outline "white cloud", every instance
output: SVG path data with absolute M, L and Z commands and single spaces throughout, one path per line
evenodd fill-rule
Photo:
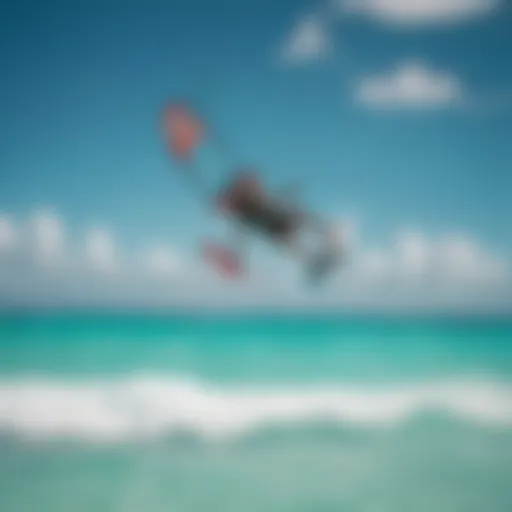
M 447 235 L 440 237 L 428 237 L 419 231 L 402 230 L 395 235 L 393 244 L 379 249 L 362 249 L 357 256 L 359 262 L 356 269 L 362 281 L 391 280 L 414 283 L 418 278 L 427 276 L 434 279 L 448 287 L 456 288 L 460 285 L 470 285 L 480 283 L 497 283 L 507 277 L 507 270 L 506 264 L 469 237 L 458 234 Z
M 339 7 L 345 14 L 356 14 L 370 17 L 384 23 L 399 25 L 411 25 L 416 26 L 420 25 L 449 24 L 464 21 L 481 16 L 494 11 L 500 4 L 500 0 L 338 0 Z
M 91 264 L 93 268 L 103 271 L 112 271 L 116 270 L 117 266 L 115 246 L 111 235 L 108 230 L 101 228 L 93 228 L 87 234 L 85 240 L 85 252 L 87 261 Z
M 476 241 L 459 235 L 446 238 L 440 243 L 439 260 L 440 271 L 446 278 L 460 282 L 489 281 L 495 281 L 505 278 L 505 264 L 482 248 Z
M 429 69 L 423 62 L 409 61 L 402 64 L 394 70 L 386 74 L 367 77 L 361 80 L 356 90 L 356 100 L 369 108 L 438 108 L 457 105 L 463 98 L 463 86 L 457 77 L 451 74 Z
M 431 245 L 425 236 L 421 233 L 417 231 L 403 231 L 398 233 L 396 240 L 396 246 L 399 265 L 405 275 L 412 277 L 419 277 L 424 275 L 428 272 L 432 256 L 432 249 Z
M 15 228 L 14 223 L 10 216 L 6 215 L 0 215 L 0 255 L 7 252 L 12 250 L 15 246 L 17 242 L 17 236 Z
M 168 277 L 176 274 L 180 266 L 177 256 L 174 252 L 167 248 L 162 246 L 156 246 L 149 249 L 145 254 L 145 263 L 150 273 L 158 277 Z
M 55 214 L 48 210 L 42 210 L 35 213 L 31 220 L 31 225 L 35 250 L 35 257 L 37 261 L 44 264 L 53 265 L 61 263 L 64 256 L 65 244 L 65 236 L 63 224 L 60 218 Z
M 360 259 L 356 266 L 361 277 L 365 280 L 369 279 L 372 280 L 380 280 L 389 277 L 392 271 L 394 262 L 390 253 L 384 249 L 368 249 L 362 251 L 357 257 Z
M 271 251 L 261 248 L 263 252 L 253 254 L 250 262 L 250 274 L 240 282 L 229 282 L 215 276 L 214 272 L 201 261 L 195 266 L 170 247 L 158 244 L 145 248 L 136 248 L 137 260 L 128 253 L 119 254 L 110 231 L 103 228 L 90 229 L 79 246 L 65 253 L 62 223 L 57 216 L 39 212 L 31 218 L 38 244 L 20 244 L 15 258 L 0 258 L 1 299 L 51 301 L 79 301 L 85 298 L 91 303 L 134 304 L 180 304 L 236 307 L 253 304 L 289 307 L 328 304 L 333 306 L 354 305 L 410 307 L 424 307 L 448 296 L 454 306 L 475 301 L 497 300 L 512 305 L 512 276 L 506 264 L 475 239 L 460 233 L 430 236 L 417 229 L 400 230 L 378 246 L 370 245 L 360 233 L 355 221 L 345 222 L 348 251 L 344 264 L 333 282 L 327 282 L 318 294 L 311 294 L 302 285 L 304 267 L 290 258 L 272 258 Z M 0 218 L 0 240 L 7 240 L 3 247 L 11 247 L 13 228 L 6 215 Z M 65 255 L 65 265 L 54 265 L 51 272 L 47 272 L 47 267 L 34 264 L 43 253 L 52 262 L 60 261 L 55 257 Z M 81 264 L 74 265 L 70 255 L 77 251 L 79 261 L 87 261 L 89 267 L 103 272 L 91 273 Z M 104 279 L 113 273 L 117 276 L 116 281 Z M 168 286 L 169 278 L 180 286 Z M 36 250 L 35 254 L 23 251 Z
M 281 59 L 290 64 L 295 64 L 308 62 L 322 58 L 329 52 L 331 44 L 328 28 L 325 23 L 319 17 L 309 16 L 300 20 L 298 24 L 293 29 L 287 38 L 281 50 Z

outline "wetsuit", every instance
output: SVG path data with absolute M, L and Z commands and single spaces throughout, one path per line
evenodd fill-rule
M 226 209 L 244 224 L 268 235 L 274 238 L 285 238 L 293 234 L 301 224 L 301 219 L 299 215 L 294 212 L 288 210 L 277 202 L 273 202 L 267 197 L 250 190 L 238 189 L 238 191 L 235 183 L 235 187 L 229 188 L 221 197 L 221 203 Z

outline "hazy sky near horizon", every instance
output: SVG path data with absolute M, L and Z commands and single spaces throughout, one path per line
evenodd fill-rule
M 4 2 L 0 11 L 1 114 L 0 161 L 0 298 L 3 303 L 219 304 L 342 305 L 481 307 L 512 310 L 512 10 L 505 0 L 442 0 L 232 1 L 103 1 L 83 2 Z M 199 106 L 230 147 L 224 159 L 206 159 L 204 168 L 210 182 L 216 184 L 233 163 L 248 163 L 258 166 L 266 180 L 275 187 L 297 182 L 302 201 L 350 228 L 351 259 L 348 265 L 327 288 L 312 295 L 305 292 L 297 265 L 257 244 L 251 259 L 252 279 L 243 285 L 228 285 L 213 277 L 199 257 L 197 246 L 204 237 L 227 236 L 228 230 L 195 200 L 164 151 L 158 125 L 162 105 L 173 95 L 185 95 Z

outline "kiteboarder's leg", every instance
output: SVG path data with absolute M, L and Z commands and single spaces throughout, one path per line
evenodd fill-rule
M 335 228 L 319 216 L 312 214 L 307 214 L 304 218 L 304 225 L 307 226 L 314 233 L 318 236 L 318 243 L 323 253 L 338 253 L 341 251 L 342 241 L 342 236 L 339 229 Z
M 281 226 L 281 229 L 270 232 L 269 235 L 274 243 L 304 263 L 310 260 L 310 252 L 307 246 L 303 242 L 300 237 L 301 231 L 301 223 L 291 220 L 289 220 L 286 224 Z

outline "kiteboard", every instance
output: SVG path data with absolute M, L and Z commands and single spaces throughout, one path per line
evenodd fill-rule
M 241 277 L 243 270 L 240 259 L 236 252 L 227 247 L 212 241 L 207 241 L 202 244 L 202 255 L 206 262 L 218 273 L 223 277 L 232 279 L 236 279 Z

